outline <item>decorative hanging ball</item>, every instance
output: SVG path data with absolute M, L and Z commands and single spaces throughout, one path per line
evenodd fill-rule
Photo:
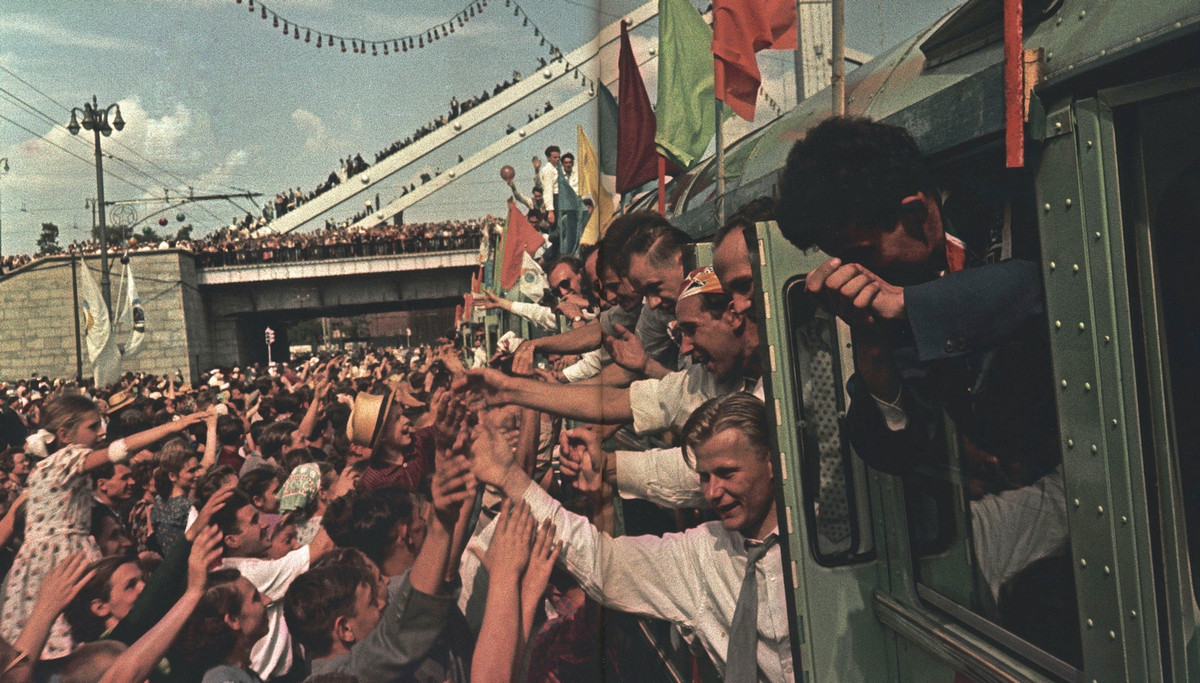
M 300 37 L 298 27 L 294 27 L 294 31 L 293 35 L 294 39 L 298 40 Z
M 248 11 L 253 12 L 254 10 L 254 5 L 253 0 L 250 0 L 248 4 Z
M 377 47 L 375 43 L 372 43 L 372 55 L 374 56 L 378 56 L 378 54 Z
M 310 30 L 306 29 L 305 38 L 305 42 L 311 42 L 311 34 Z
M 279 26 L 279 22 L 278 15 L 276 15 L 272 14 L 273 20 L 273 27 L 277 27 Z
M 392 48 L 394 52 L 400 50 L 399 46 L 398 41 L 394 41 L 393 44 Z
M 290 29 L 287 21 L 284 21 L 283 32 L 285 36 L 290 32 Z
M 166 217 L 163 217 L 158 220 L 158 224 L 161 226 L 165 226 L 168 225 L 169 221 Z
M 418 40 L 418 47 L 422 49 L 424 45 L 424 41 L 423 37 L 419 37 Z
M 265 20 L 267 17 L 267 11 L 264 5 L 261 8 L 261 18 Z
M 322 45 L 322 37 L 319 33 L 318 38 L 317 44 L 316 47 L 321 49 Z
M 403 52 L 407 52 L 409 48 L 409 42 L 405 41 L 403 45 L 402 50 Z
M 343 53 L 346 52 L 346 47 L 343 39 L 341 42 L 341 50 Z
M 184 213 L 181 212 L 176 215 L 176 218 L 177 222 L 183 222 L 186 218 Z

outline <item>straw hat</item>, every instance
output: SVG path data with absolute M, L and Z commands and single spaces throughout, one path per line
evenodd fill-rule
M 108 413 L 112 413 L 133 403 L 135 399 L 134 395 L 128 392 L 122 390 L 114 393 L 108 398 Z
M 347 436 L 352 443 L 374 449 L 377 443 L 393 401 L 393 396 L 390 392 L 386 395 L 359 393 L 355 398 L 351 414 L 347 424 Z

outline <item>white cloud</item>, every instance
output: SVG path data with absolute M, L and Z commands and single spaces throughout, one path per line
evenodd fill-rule
M 23 33 L 54 44 L 127 53 L 138 53 L 148 51 L 148 45 L 137 41 L 101 35 L 70 29 L 62 25 L 32 14 L 20 13 L 14 13 L 0 16 L 0 32 Z
M 328 131 L 319 116 L 303 109 L 296 109 L 292 114 L 292 118 L 299 131 L 305 135 L 304 147 L 311 152 L 319 152 L 324 149 L 328 138 Z

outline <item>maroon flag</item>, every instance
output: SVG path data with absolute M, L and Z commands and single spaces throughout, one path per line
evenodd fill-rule
M 713 48 L 715 72 L 715 95 L 744 119 L 753 121 L 761 76 L 757 64 L 756 53 L 763 50 L 794 50 L 797 45 L 797 23 L 796 4 L 791 0 L 765 0 L 747 3 L 733 0 L 713 0 Z
M 618 65 L 619 75 L 616 186 L 617 193 L 628 192 L 658 177 L 658 157 L 655 140 L 657 130 L 655 116 L 635 57 L 630 42 L 626 22 L 621 23 L 621 41 Z M 669 161 L 665 172 L 669 175 L 679 174 L 679 168 Z

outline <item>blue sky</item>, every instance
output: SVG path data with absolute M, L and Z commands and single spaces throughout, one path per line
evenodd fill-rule
M 90 132 L 73 138 L 62 126 L 70 119 L 65 107 L 80 106 L 95 94 L 102 105 L 120 101 L 127 128 L 104 140 L 107 199 L 132 199 L 191 186 L 198 192 L 229 192 L 242 187 L 270 196 L 286 187 L 312 188 L 349 153 L 360 152 L 371 162 L 376 151 L 446 111 L 451 98 L 473 96 L 518 72 L 529 76 L 547 50 L 502 0 L 490 0 L 486 10 L 431 47 L 387 57 L 362 56 L 314 46 L 283 36 L 283 32 L 233 0 L 123 0 L 117 3 L 74 0 L 0 0 L 0 67 L 0 117 L 0 152 L 12 169 L 0 177 L 0 217 L 3 254 L 32 252 L 42 221 L 59 224 L 62 243 L 87 237 L 92 218 L 83 201 L 96 193 Z M 285 19 L 336 34 L 376 40 L 411 34 L 442 22 L 467 5 L 466 0 L 276 0 L 266 5 Z M 518 182 L 530 180 L 529 158 L 551 143 L 573 150 L 576 124 L 592 129 L 595 113 L 584 107 L 407 211 L 408 221 L 502 214 L 507 188 L 497 179 L 498 166 L 509 162 L 518 169 Z M 905 38 L 947 11 L 947 0 L 847 0 L 847 44 L 872 54 Z M 568 53 L 622 14 L 643 4 L 635 0 L 524 0 L 519 4 L 552 42 Z M 498 138 L 507 122 L 518 126 L 548 99 L 559 103 L 580 91 L 570 80 L 531 98 L 402 175 L 450 165 Z M 789 88 L 791 55 L 765 53 L 759 58 L 771 96 L 785 106 L 795 97 Z M 244 211 L 226 201 L 183 209 L 201 235 Z M 634 34 L 635 51 L 647 50 L 656 40 L 657 22 L 651 22 Z M 378 189 L 384 203 L 402 182 L 398 175 Z M 605 52 L 603 68 L 615 70 L 615 52 Z M 642 67 L 653 99 L 653 66 Z M 50 144 L 62 146 L 84 159 L 74 158 Z

